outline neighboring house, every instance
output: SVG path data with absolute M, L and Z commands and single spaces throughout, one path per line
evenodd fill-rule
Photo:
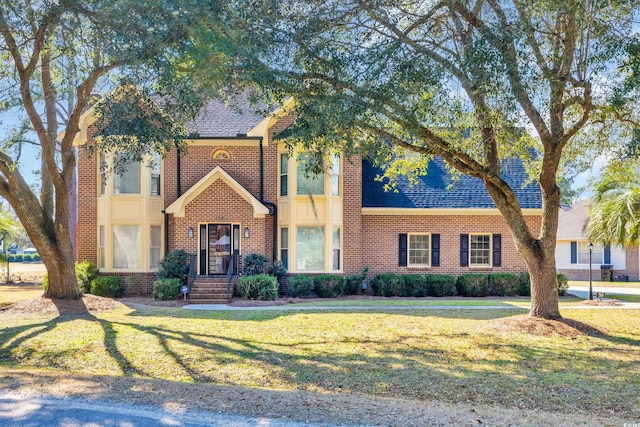
M 589 241 L 585 235 L 584 229 L 588 216 L 587 208 L 589 200 L 585 199 L 560 210 L 556 251 L 556 263 L 558 272 L 563 273 L 571 280 L 589 280 Z M 613 279 L 623 280 L 627 278 L 631 280 L 639 280 L 639 270 L 638 247 L 628 247 L 594 244 L 591 255 L 592 280 L 601 280 L 603 270 L 611 269 Z
M 396 191 L 384 192 L 383 183 L 374 179 L 380 171 L 358 156 L 347 159 L 337 155 L 328 160 L 330 166 L 324 174 L 305 178 L 304 167 L 273 137 L 293 123 L 294 118 L 281 110 L 266 118 L 252 113 L 245 99 L 237 97 L 234 109 L 214 100 L 188 128 L 198 138 L 188 139 L 188 153 L 178 159 L 175 151 L 169 152 L 157 168 L 151 169 L 139 164 L 132 164 L 124 175 L 101 177 L 96 156 L 89 157 L 86 150 L 79 149 L 78 175 L 77 259 L 95 262 L 102 272 L 124 276 L 139 275 L 143 280 L 128 281 L 129 292 L 149 293 L 159 260 L 168 251 L 183 249 L 193 256 L 195 273 L 200 279 L 220 277 L 236 273 L 238 257 L 259 253 L 283 262 L 291 273 L 359 273 L 366 265 L 370 272 L 425 273 L 459 274 L 473 272 L 523 272 L 527 267 L 516 249 L 507 226 L 479 180 L 464 175 L 455 184 L 440 159 L 432 161 L 428 176 L 420 177 L 414 187 L 401 178 Z M 541 196 L 537 184 L 523 185 L 527 178 L 519 161 L 504 163 L 504 178 L 515 188 L 531 229 L 537 234 L 541 218 Z M 92 109 L 84 114 L 76 145 L 81 146 L 91 137 Z

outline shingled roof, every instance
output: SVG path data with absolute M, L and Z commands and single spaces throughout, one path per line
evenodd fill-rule
M 429 163 L 427 175 L 417 177 L 418 183 L 410 185 L 407 177 L 399 177 L 397 184 L 397 192 L 392 191 L 385 191 L 383 187 L 387 179 L 382 182 L 375 180 L 376 176 L 383 174 L 382 170 L 367 160 L 363 160 L 362 169 L 362 199 L 363 207 L 380 208 L 496 208 L 481 180 L 467 175 L 462 175 L 459 180 L 454 183 L 451 175 L 445 167 L 444 161 L 440 158 L 436 158 Z M 535 183 L 531 183 L 523 187 L 528 178 L 520 160 L 516 159 L 512 159 L 504 161 L 502 177 L 514 190 L 522 208 L 541 208 L 542 204 L 539 186 Z
M 557 239 L 562 240 L 577 240 L 586 239 L 586 236 L 584 232 L 584 227 L 588 218 L 587 206 L 588 208 L 589 199 L 584 199 L 572 205 L 568 210 L 562 211 L 559 216 Z
M 208 102 L 202 109 L 196 119 L 186 124 L 187 131 L 191 134 L 199 138 L 214 138 L 235 137 L 241 134 L 246 134 L 263 120 L 264 116 L 256 112 L 257 109 L 255 105 L 251 105 L 247 94 L 239 94 L 231 97 L 227 103 L 215 99 Z

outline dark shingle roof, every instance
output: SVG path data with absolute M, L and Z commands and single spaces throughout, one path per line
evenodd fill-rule
M 429 163 L 427 175 L 417 177 L 418 183 L 410 185 L 406 176 L 399 177 L 397 184 L 397 191 L 385 191 L 383 187 L 388 180 L 386 178 L 381 182 L 375 180 L 376 175 L 382 175 L 383 171 L 367 160 L 363 160 L 362 173 L 362 196 L 363 207 L 408 208 L 496 208 L 494 204 L 486 190 L 481 180 L 464 174 L 454 183 L 441 158 L 436 158 Z M 503 171 L 502 176 L 514 189 L 522 208 L 541 208 L 541 193 L 537 183 L 532 183 L 523 187 L 528 178 L 520 160 L 515 159 L 503 161 Z M 453 183 L 452 188 L 447 187 Z
M 239 94 L 231 97 L 227 103 L 215 99 L 210 101 L 204 106 L 195 120 L 186 124 L 187 131 L 201 138 L 214 137 L 235 137 L 239 134 L 246 134 L 263 120 L 264 116 L 256 112 L 256 107 L 250 104 L 247 94 Z

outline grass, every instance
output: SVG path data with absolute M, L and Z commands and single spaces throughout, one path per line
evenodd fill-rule
M 0 307 L 12 304 L 19 301 L 42 296 L 43 292 L 42 286 L 38 284 L 30 284 L 4 284 L 0 285 Z
M 622 301 L 637 303 L 640 303 L 640 295 L 634 294 L 611 294 L 606 296 L 609 298 L 616 299 Z
M 499 317 L 526 313 L 522 310 L 453 310 L 382 312 L 280 312 L 268 311 L 196 312 L 175 308 L 148 308 L 87 315 L 41 318 L 0 314 L 0 365 L 7 367 L 50 367 L 76 373 L 163 379 L 172 381 L 255 387 L 276 390 L 305 390 L 325 393 L 344 392 L 373 396 L 390 396 L 411 400 L 430 400 L 558 411 L 568 413 L 597 413 L 608 417 L 612 413 L 634 419 L 639 417 L 637 392 L 640 388 L 640 366 L 637 362 L 640 351 L 640 310 L 563 310 L 563 315 L 604 328 L 608 333 L 600 337 L 543 337 L 494 331 L 485 328 L 490 321 Z

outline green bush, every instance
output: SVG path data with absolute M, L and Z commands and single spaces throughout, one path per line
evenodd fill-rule
M 456 292 L 456 285 L 455 287 L 456 280 L 453 275 L 437 274 L 429 274 L 425 276 L 427 283 L 427 296 L 438 297 L 453 296 Z
M 287 271 L 286 267 L 284 265 L 281 261 L 277 261 L 275 262 L 270 264 L 267 269 L 268 274 L 272 276 L 275 276 L 278 281 L 279 281 L 286 275 Z
M 425 277 L 419 274 L 405 274 L 403 280 L 403 285 L 400 291 L 399 296 L 408 297 L 425 297 L 427 294 L 427 281 Z
M 314 277 L 313 281 L 315 290 L 319 297 L 324 298 L 337 298 L 341 293 L 344 286 L 344 276 L 337 274 L 325 274 Z
M 42 285 L 45 295 L 48 289 L 49 281 L 48 277 L 48 273 L 45 273 L 43 279 Z
M 561 296 L 565 296 L 569 287 L 568 279 L 566 275 L 562 273 L 558 273 L 557 275 L 558 291 L 558 295 Z
M 289 294 L 293 297 L 300 297 L 304 298 L 309 296 L 312 288 L 312 280 L 310 276 L 304 275 L 294 275 L 288 278 Z
M 489 275 L 489 291 L 490 295 L 501 296 L 513 296 L 517 295 L 518 291 L 519 283 L 517 275 L 512 273 L 493 273 Z
M 159 279 L 153 282 L 153 298 L 157 300 L 172 300 L 176 299 L 180 296 L 181 280 L 177 278 L 171 278 L 167 279 Z
M 242 276 L 238 281 L 237 288 L 238 292 L 243 299 L 250 299 L 254 300 L 258 299 L 263 300 L 274 300 L 277 298 L 279 285 L 277 279 L 273 276 L 262 274 L 247 276 Z
M 521 296 L 529 296 L 531 295 L 530 284 L 530 277 L 528 272 L 522 272 L 518 277 L 518 289 L 517 294 Z
M 264 274 L 266 266 L 269 260 L 269 258 L 261 254 L 253 253 L 248 255 L 243 259 L 244 265 L 243 271 L 244 275 L 248 276 Z
M 83 293 L 90 293 L 91 289 L 91 282 L 97 277 L 98 273 L 98 269 L 94 264 L 89 261 L 84 261 L 82 262 L 76 262 L 75 267 L 75 271 L 78 282 L 80 288 Z
M 32 255 L 31 260 L 34 262 L 41 262 L 41 258 L 39 254 L 37 253 Z
M 14 254 L 10 256 L 10 261 L 15 262 L 23 262 L 23 254 Z
M 351 274 L 346 276 L 345 279 L 343 289 L 342 291 L 343 295 L 355 295 L 359 294 L 362 288 L 362 284 L 366 278 L 368 270 L 368 267 L 364 267 L 361 274 Z
M 397 274 L 393 273 L 382 273 L 376 275 L 371 282 L 371 286 L 374 295 L 379 296 L 387 296 L 385 297 L 395 296 L 399 295 L 401 287 L 403 286 L 403 277 Z
M 32 260 L 32 255 L 30 254 L 23 254 L 22 257 L 22 262 L 31 262 Z
M 124 290 L 121 285 L 121 281 L 119 277 L 115 276 L 101 276 L 103 277 L 98 277 L 92 281 L 91 286 L 91 294 L 99 296 L 108 297 L 113 298 L 122 296 Z
M 456 282 L 457 293 L 465 297 L 485 297 L 489 295 L 488 274 L 464 274 L 459 276 Z
M 182 248 L 169 253 L 160 261 L 157 276 L 158 279 L 178 278 L 183 281 L 189 272 L 189 256 Z

